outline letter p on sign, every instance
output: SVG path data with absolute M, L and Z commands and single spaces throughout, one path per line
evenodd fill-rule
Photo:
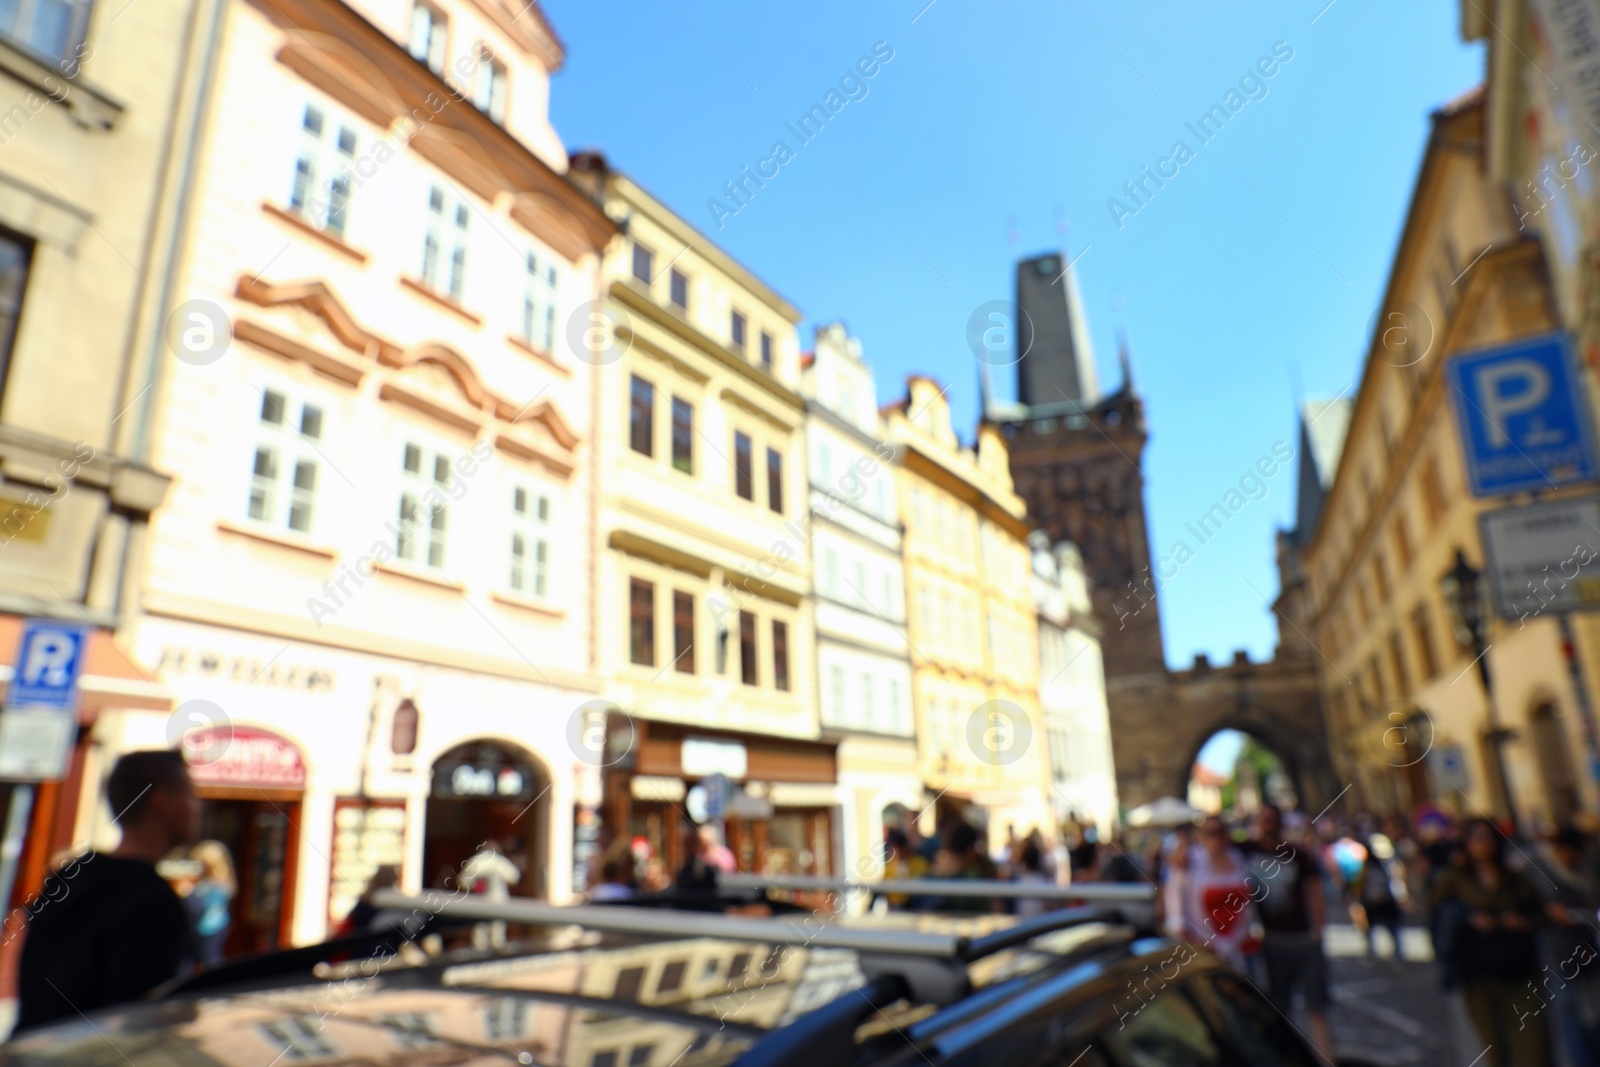
M 1487 427 L 1490 444 L 1496 447 L 1504 447 L 1512 441 L 1508 426 L 1509 417 L 1537 410 L 1550 395 L 1551 375 L 1539 362 L 1526 359 L 1512 359 L 1478 368 L 1474 374 L 1478 404 Z
M 14 676 L 6 694 L 7 707 L 38 707 L 70 710 L 74 704 L 78 679 L 89 632 L 83 627 L 53 620 L 27 620 L 21 639 Z

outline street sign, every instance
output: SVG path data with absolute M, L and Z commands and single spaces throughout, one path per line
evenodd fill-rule
M 8 708 L 0 712 L 0 780 L 53 781 L 65 777 L 78 725 L 76 716 L 49 709 L 26 708 L 18 709 Z
M 1550 334 L 1489 350 L 1458 356 L 1447 365 L 1472 491 L 1479 498 L 1528 490 L 1547 490 L 1594 480 L 1598 472 L 1582 380 L 1573 363 L 1565 334 Z
M 1471 778 L 1464 749 L 1457 743 L 1443 743 L 1434 748 L 1428 755 L 1428 767 L 1431 772 L 1436 792 L 1447 794 L 1458 790 L 1465 792 L 1471 788 Z
M 43 708 L 58 711 L 74 711 L 76 702 L 78 681 L 88 642 L 89 631 L 82 625 L 47 619 L 30 619 L 25 621 L 12 676 L 5 697 L 7 708 Z
M 1480 515 L 1480 525 L 1486 556 L 1486 568 L 1496 611 L 1504 618 L 1527 619 L 1546 613 L 1600 608 L 1600 495 L 1497 510 Z

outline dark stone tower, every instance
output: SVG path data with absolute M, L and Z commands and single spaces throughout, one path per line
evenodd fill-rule
M 1008 440 L 1015 489 L 1027 503 L 1032 521 L 1055 541 L 1070 540 L 1082 550 L 1097 618 L 1101 625 L 1107 679 L 1164 672 L 1165 663 L 1154 583 L 1150 578 L 1150 551 L 1140 464 L 1147 434 L 1142 405 L 1133 388 L 1125 357 L 1120 389 L 1104 398 L 1097 395 L 1093 356 L 1075 277 L 1060 254 L 1049 254 L 1020 261 L 1016 269 L 1018 318 L 1017 405 L 993 410 Z

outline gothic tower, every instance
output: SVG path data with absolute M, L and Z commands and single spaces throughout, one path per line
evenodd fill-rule
M 1101 625 L 1107 683 L 1165 672 L 1165 662 L 1155 584 L 1152 578 L 1141 465 L 1147 434 L 1141 401 L 1134 391 L 1125 353 L 1122 360 L 1123 380 L 1114 394 L 1098 396 L 1092 349 L 1075 275 L 1061 254 L 1051 253 L 1019 261 L 1016 273 L 1017 405 L 993 405 L 990 414 L 1009 439 L 1011 468 L 1017 492 L 1026 500 L 1032 520 L 1055 541 L 1068 540 L 1080 547 L 1092 586 L 1095 614 Z

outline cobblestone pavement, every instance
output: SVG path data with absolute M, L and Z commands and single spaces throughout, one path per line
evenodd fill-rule
M 1378 957 L 1369 956 L 1361 935 L 1351 926 L 1331 926 L 1324 935 L 1330 961 L 1332 1007 L 1330 1017 L 1337 1056 L 1388 1067 L 1415 1064 L 1468 1067 L 1482 1052 L 1457 1000 L 1440 988 L 1438 971 L 1426 931 L 1412 926 L 1403 930 L 1400 958 L 1395 958 L 1392 941 L 1386 933 L 1378 935 Z M 1303 1012 L 1296 1011 L 1296 1023 L 1305 1031 Z

